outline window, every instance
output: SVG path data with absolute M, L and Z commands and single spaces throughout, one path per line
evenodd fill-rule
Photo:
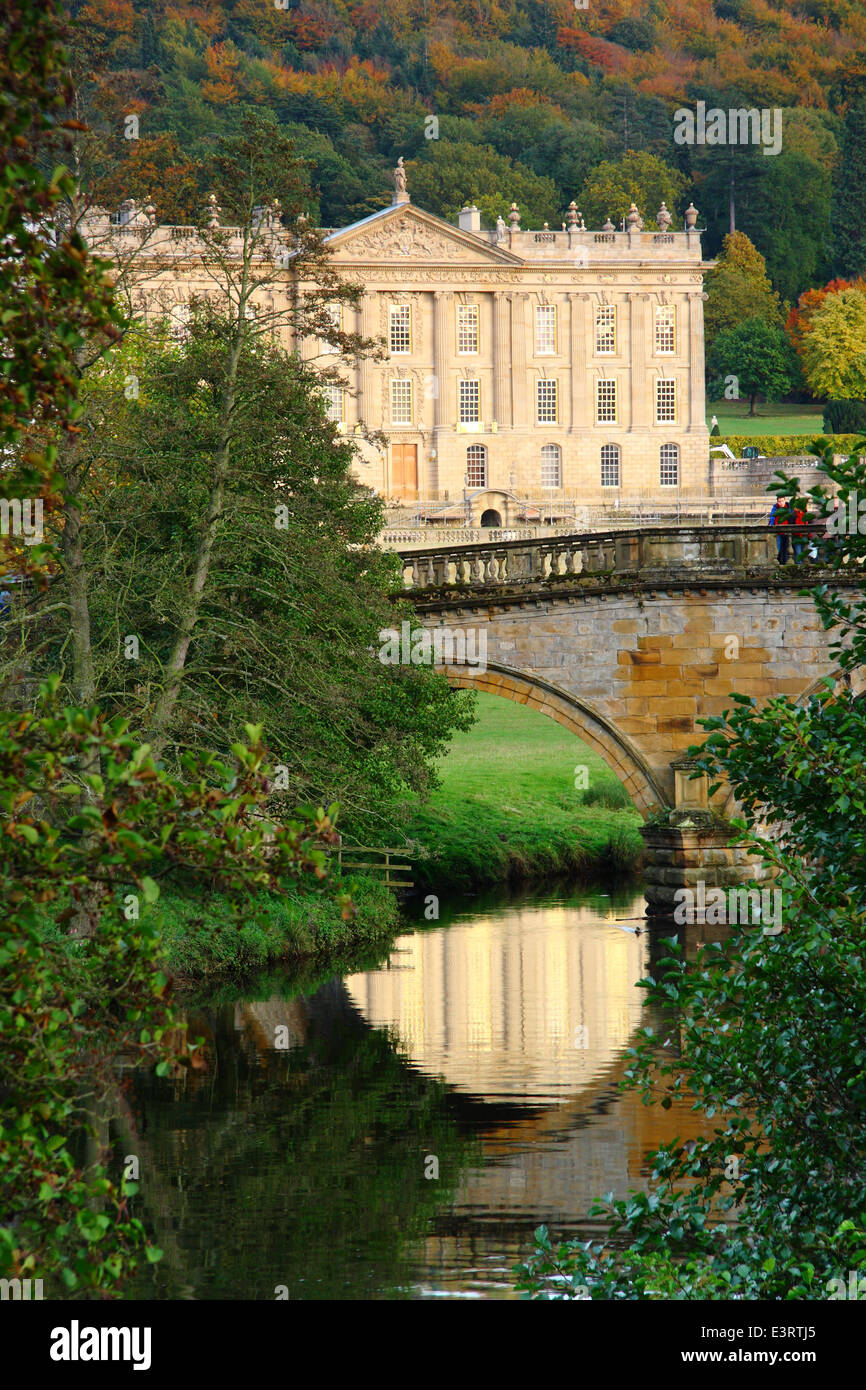
M 660 450 L 660 486 L 677 486 L 679 482 L 679 447 L 675 444 L 664 444 Z
M 459 423 L 480 423 L 480 382 L 476 379 L 458 381 L 458 415 Z
M 323 312 L 325 317 L 329 320 L 336 332 L 342 332 L 342 304 L 327 305 Z M 340 349 L 338 344 L 325 337 L 320 340 L 322 353 L 338 353 Z
M 482 445 L 472 445 L 467 449 L 466 462 L 466 471 L 467 487 L 472 488 L 482 488 L 487 486 L 487 448 Z
M 561 451 L 558 445 L 544 445 L 541 451 L 541 486 L 548 488 L 559 488 L 561 484 Z
M 656 423 L 671 422 L 676 422 L 676 381 L 669 379 L 657 380 L 656 387 Z
M 412 425 L 413 419 L 412 380 L 400 378 L 391 381 L 391 425 Z
M 675 309 L 671 306 L 658 305 L 655 310 L 655 349 L 657 354 L 671 354 L 675 352 Z
M 535 319 L 536 354 L 541 355 L 554 355 L 556 351 L 556 307 L 545 305 L 536 306 Z
M 621 452 L 618 445 L 606 444 L 601 448 L 601 487 L 620 487 L 620 466 Z
M 458 354 L 473 354 L 479 352 L 479 306 L 475 304 L 457 304 L 457 324 Z
M 595 334 L 596 354 L 614 354 L 616 350 L 616 306 L 601 305 L 596 308 Z
M 558 381 L 547 379 L 537 381 L 537 423 L 557 423 L 558 417 Z
M 604 379 L 597 382 L 597 406 L 596 417 L 597 423 L 607 423 L 616 422 L 617 416 L 617 393 L 615 380 Z
M 344 419 L 344 388 L 331 383 L 326 383 L 323 388 L 323 393 L 325 397 L 327 418 L 334 423 L 341 423 Z
M 391 353 L 404 353 L 408 354 L 411 350 L 411 309 L 409 305 L 391 305 L 390 310 L 390 323 L 389 344 Z
M 188 304 L 177 303 L 171 308 L 169 314 L 170 335 L 177 340 L 184 340 L 188 335 L 189 330 L 190 310 Z

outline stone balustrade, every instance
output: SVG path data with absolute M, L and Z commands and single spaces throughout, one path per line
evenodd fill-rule
M 776 533 L 766 525 L 716 526 L 697 527 L 667 526 L 602 533 L 418 549 L 402 553 L 404 587 L 408 590 L 467 590 L 552 584 L 568 578 L 602 576 L 612 579 L 638 579 L 647 583 L 742 574 L 756 570 L 776 570 Z M 789 527 L 788 535 L 797 535 L 802 528 Z

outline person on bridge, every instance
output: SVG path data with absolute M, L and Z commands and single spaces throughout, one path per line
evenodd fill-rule
M 785 528 L 791 524 L 786 499 L 782 497 L 777 497 L 770 514 L 769 526 L 777 528 L 777 558 L 780 565 L 787 565 L 789 554 L 789 536 Z

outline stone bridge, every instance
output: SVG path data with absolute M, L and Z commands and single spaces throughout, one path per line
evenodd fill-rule
M 857 587 L 864 582 L 859 570 L 826 570 L 807 555 L 814 533 L 791 527 L 788 535 L 801 541 L 804 564 L 777 564 L 775 534 L 765 525 L 730 527 L 672 527 L 411 551 L 403 556 L 405 590 L 433 636 L 452 684 L 489 691 L 538 709 L 569 728 L 595 750 L 617 774 L 646 820 L 648 898 L 652 910 L 671 906 L 675 887 L 692 882 L 736 883 L 754 872 L 742 851 L 727 848 L 727 832 L 718 824 L 733 812 L 731 793 L 722 788 L 709 804 L 704 780 L 693 780 L 686 749 L 706 737 L 697 720 L 732 707 L 733 691 L 753 696 L 760 704 L 777 694 L 803 700 L 834 670 L 825 633 L 804 587 L 832 579 L 836 587 Z M 486 640 L 486 661 L 475 667 L 460 660 L 460 651 L 476 652 Z

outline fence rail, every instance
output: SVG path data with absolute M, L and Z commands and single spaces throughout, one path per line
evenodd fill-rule
M 346 846 L 341 844 L 337 850 L 337 859 L 340 869 L 350 872 L 358 870 L 372 870 L 377 873 L 384 873 L 384 883 L 389 888 L 414 888 L 414 880 L 392 877 L 392 874 L 411 873 L 412 867 L 410 863 L 395 862 L 392 855 L 406 860 L 406 851 L 391 847 Z M 383 856 L 382 858 L 364 859 L 358 856 Z
M 578 576 L 608 580 L 620 574 L 645 583 L 692 579 L 777 570 L 777 530 L 764 524 L 701 527 L 673 525 L 541 539 L 401 551 L 404 590 L 426 591 L 432 599 L 435 590 L 468 596 L 487 587 L 538 585 Z M 784 532 L 793 543 L 812 541 L 823 534 L 823 526 L 784 527 Z

